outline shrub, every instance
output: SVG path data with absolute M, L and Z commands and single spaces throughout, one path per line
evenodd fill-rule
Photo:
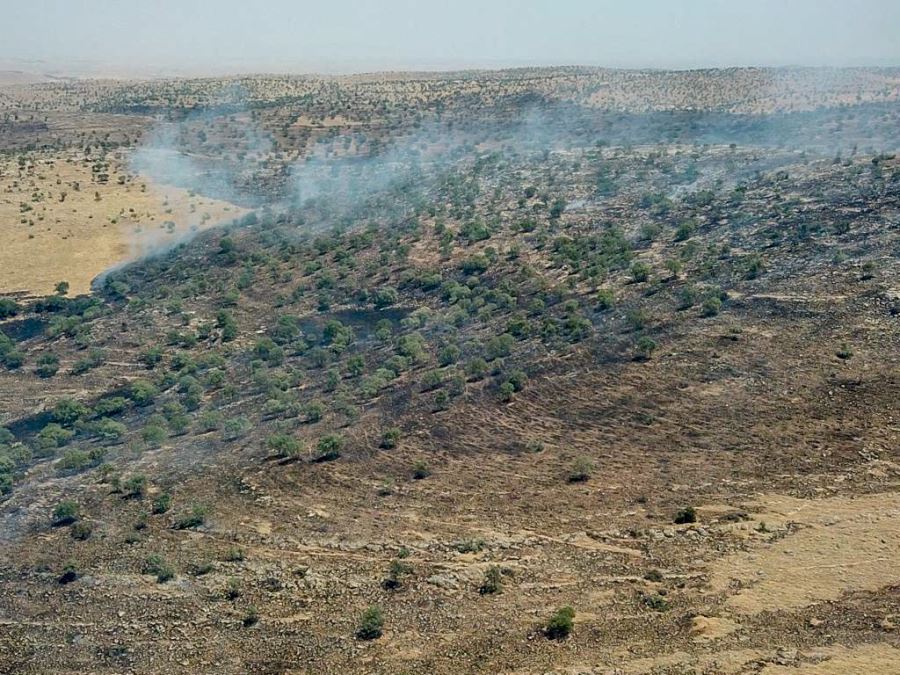
M 57 423 L 48 423 L 37 435 L 35 441 L 38 448 L 45 450 L 61 447 L 67 443 L 74 437 L 75 433 L 71 430 L 65 429 Z
M 158 390 L 153 384 L 146 380 L 139 379 L 132 382 L 129 388 L 128 397 L 137 405 L 142 407 L 150 405 L 158 394 Z
M 562 640 L 569 636 L 574 626 L 574 619 L 575 613 L 573 608 L 569 606 L 565 606 L 555 612 L 549 621 L 545 629 L 545 633 L 548 638 L 556 640 Z
M 571 470 L 568 475 L 567 480 L 570 483 L 578 483 L 585 482 L 589 480 L 594 469 L 592 462 L 585 457 L 579 457 L 575 461 Z
M 76 522 L 79 517 L 79 508 L 76 502 L 69 500 L 64 500 L 54 508 L 52 520 L 52 524 L 57 527 L 70 525 Z
M 701 310 L 702 316 L 707 317 L 712 317 L 717 315 L 721 311 L 722 302 L 718 297 L 714 296 L 708 298 L 703 302 Z
M 281 457 L 296 457 L 300 452 L 302 446 L 298 439 L 288 434 L 282 433 L 277 433 L 267 437 L 266 444 L 269 450 Z
M 319 439 L 317 443 L 315 462 L 322 462 L 337 460 L 341 455 L 344 443 L 342 438 L 335 434 L 330 434 Z
M 222 435 L 225 440 L 235 440 L 243 436 L 250 431 L 252 425 L 248 419 L 244 417 L 231 418 L 225 421 L 222 427 Z
M 383 432 L 380 447 L 384 449 L 393 449 L 398 445 L 401 435 L 400 429 L 396 427 L 391 427 Z
M 636 354 L 635 359 L 638 360 L 645 361 L 649 359 L 657 348 L 657 343 L 651 338 L 647 336 L 643 336 L 636 341 Z
M 419 480 L 425 479 L 431 475 L 431 471 L 427 463 L 423 460 L 419 460 L 414 463 L 413 468 L 412 475 L 414 479 Z
M 148 424 L 141 432 L 141 438 L 149 447 L 154 448 L 161 446 L 163 442 L 168 438 L 168 433 L 166 429 L 160 425 L 154 424 Z
M 181 530 L 190 529 L 202 526 L 205 522 L 207 513 L 207 509 L 200 505 L 194 505 L 189 513 L 176 520 L 173 526 L 175 530 Z
M 399 293 L 395 288 L 386 286 L 378 289 L 375 293 L 373 299 L 375 306 L 379 308 L 385 308 L 398 302 L 399 298 Z
M 603 311 L 610 309 L 615 305 L 615 295 L 611 289 L 601 289 L 598 293 L 596 298 L 598 310 Z
M 500 568 L 496 566 L 491 566 L 486 571 L 481 585 L 479 588 L 479 593 L 483 595 L 496 594 L 502 592 L 502 574 Z
M 8 298 L 0 298 L 0 319 L 3 319 L 15 316 L 20 312 L 21 306 L 13 300 Z
M 35 373 L 42 378 L 49 378 L 54 376 L 59 371 L 60 365 L 59 357 L 54 354 L 45 354 L 38 359 Z
M 151 509 L 153 514 L 163 514 L 170 510 L 172 499 L 171 495 L 167 493 L 162 493 L 154 499 Z
M 79 577 L 75 563 L 70 561 L 66 563 L 61 574 L 58 578 L 58 583 L 63 585 L 71 583 L 77 580 Z
M 55 421 L 63 425 L 69 426 L 85 416 L 89 413 L 89 409 L 78 401 L 68 398 L 64 398 L 57 402 L 52 411 L 52 416 Z
M 499 397 L 502 402 L 510 402 L 513 398 L 514 393 L 515 389 L 514 385 L 510 382 L 505 382 L 499 386 Z
M 138 474 L 127 479 L 123 485 L 123 493 L 128 498 L 141 498 L 145 496 L 148 482 L 146 476 Z
M 363 640 L 372 640 L 380 638 L 383 633 L 383 625 L 384 623 L 382 611 L 378 606 L 373 605 L 366 609 L 362 615 L 356 633 L 357 638 Z
M 644 605 L 655 611 L 665 611 L 670 607 L 668 602 L 661 594 L 653 594 L 651 595 L 644 595 L 642 599 Z
M 82 521 L 74 523 L 70 531 L 72 538 L 81 541 L 87 540 L 92 535 L 93 528 L 90 524 Z
M 127 427 L 123 423 L 117 422 L 105 417 L 91 425 L 91 431 L 102 440 L 107 441 L 113 441 L 121 439 L 127 431 Z
M 254 607 L 250 607 L 245 615 L 242 620 L 243 627 L 251 627 L 259 622 L 259 615 L 257 609 Z
M 679 510 L 674 517 L 674 524 L 684 524 L 695 523 L 697 519 L 696 509 L 692 506 L 688 506 Z
M 393 560 L 389 569 L 388 576 L 382 582 L 382 587 L 388 590 L 396 590 L 402 586 L 402 578 L 411 572 L 412 568 L 408 565 L 398 560 Z
M 488 364 L 483 358 L 477 357 L 468 362 L 465 369 L 466 374 L 470 380 L 480 380 L 484 378 L 488 370 Z
M 647 281 L 651 271 L 648 264 L 641 262 L 636 262 L 632 265 L 631 272 L 632 278 L 635 283 L 639 283 Z
M 145 560 L 141 573 L 155 575 L 158 583 L 164 583 L 174 578 L 175 574 L 174 570 L 165 560 L 160 554 L 152 554 Z

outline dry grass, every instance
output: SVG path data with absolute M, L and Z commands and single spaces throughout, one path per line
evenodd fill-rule
M 106 269 L 178 241 L 193 231 L 207 228 L 241 215 L 242 210 L 228 203 L 200 196 L 194 196 L 182 189 L 152 184 L 143 177 L 129 175 L 123 158 L 110 166 L 108 182 L 95 182 L 90 163 L 80 154 L 42 154 L 34 155 L 21 170 L 14 159 L 6 159 L 0 166 L 0 235 L 4 244 L 0 249 L 0 293 L 50 294 L 59 281 L 69 281 L 71 295 L 88 292 L 92 280 Z M 118 176 L 127 176 L 124 184 L 118 184 Z M 31 208 L 23 211 L 23 204 Z

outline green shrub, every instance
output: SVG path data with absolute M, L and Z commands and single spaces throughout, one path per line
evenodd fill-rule
M 556 640 L 562 640 L 569 636 L 574 626 L 574 619 L 575 613 L 573 608 L 569 606 L 565 606 L 556 611 L 549 621 L 545 629 L 545 633 L 548 638 Z
M 143 407 L 150 405 L 158 394 L 158 390 L 153 384 L 146 380 L 139 379 L 132 382 L 129 388 L 128 397 L 137 405 Z
M 711 317 L 715 316 L 720 312 L 722 305 L 722 301 L 717 296 L 711 296 L 704 301 L 701 310 L 702 316 L 707 317 Z
M 657 348 L 657 343 L 651 338 L 647 336 L 642 336 L 637 341 L 635 346 L 636 352 L 635 359 L 638 360 L 644 361 L 649 359 Z
M 161 493 L 153 501 L 151 509 L 153 514 L 163 514 L 170 510 L 172 499 L 171 494 L 166 493 Z
M 46 450 L 61 447 L 70 441 L 75 435 L 74 431 L 66 429 L 56 423 L 49 423 L 36 435 L 35 442 L 38 448 Z
M 174 529 L 181 530 L 197 528 L 205 524 L 206 517 L 208 510 L 203 505 L 194 505 L 189 513 L 176 520 L 173 526 Z
M 222 427 L 222 435 L 225 440 L 235 440 L 245 435 L 249 432 L 252 427 L 251 421 L 244 417 L 231 418 L 225 421 Z
M 148 482 L 146 476 L 141 474 L 137 474 L 130 477 L 123 483 L 123 492 L 126 497 L 131 498 L 141 498 L 145 496 Z
M 57 402 L 54 406 L 52 413 L 53 420 L 65 426 L 70 426 L 82 418 L 87 416 L 90 411 L 85 405 L 78 401 L 69 398 L 65 398 Z
M 79 508 L 77 503 L 71 500 L 65 500 L 57 504 L 54 509 L 52 519 L 52 524 L 57 527 L 70 525 L 76 522 L 79 518 Z
M 82 542 L 91 537 L 93 530 L 92 524 L 80 521 L 75 523 L 74 523 L 70 531 L 72 538 Z
M 631 274 L 632 278 L 635 283 L 641 283 L 646 281 L 649 279 L 651 268 L 645 263 L 637 261 L 631 266 Z
M 343 439 L 339 436 L 335 434 L 330 434 L 319 439 L 316 446 L 316 454 L 315 461 L 320 462 L 332 461 L 339 458 L 344 445 Z
M 362 615 L 356 633 L 356 637 L 361 640 L 372 640 L 380 638 L 383 633 L 383 625 L 384 623 L 382 611 L 378 606 L 373 605 L 366 609 Z
M 391 427 L 383 432 L 380 447 L 384 449 L 393 449 L 398 445 L 401 435 L 400 429 L 396 427 Z
M 266 444 L 269 450 L 279 456 L 288 458 L 298 456 L 302 447 L 300 441 L 296 438 L 288 434 L 282 433 L 277 433 L 267 437 Z
M 37 365 L 34 372 L 41 378 L 49 378 L 55 376 L 59 370 L 60 366 L 59 357 L 54 354 L 44 354 L 37 361 Z

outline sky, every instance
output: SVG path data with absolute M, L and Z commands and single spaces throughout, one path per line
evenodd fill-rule
M 687 68 L 760 65 L 900 65 L 900 0 L 448 0 L 415 2 L 411 0 L 206 0 L 0 0 L 0 68 L 119 74 L 216 74 L 250 72 L 369 72 L 379 70 L 432 70 L 550 65 L 587 65 L 646 68 Z

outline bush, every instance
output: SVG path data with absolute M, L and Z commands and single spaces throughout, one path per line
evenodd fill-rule
M 335 434 L 330 434 L 319 439 L 317 443 L 315 462 L 322 462 L 337 460 L 341 455 L 344 443 L 342 438 Z
M 15 316 L 21 311 L 21 306 L 13 300 L 8 298 L 0 298 L 0 319 L 3 319 Z
M 384 623 L 382 611 L 378 606 L 373 605 L 366 609 L 362 615 L 356 633 L 357 638 L 363 640 L 372 640 L 380 638 L 383 633 L 383 625 Z
M 266 444 L 269 450 L 279 456 L 288 458 L 298 456 L 302 447 L 300 441 L 296 438 L 288 434 L 282 433 L 278 433 L 272 435 L 267 438 Z
M 175 577 L 175 571 L 165 560 L 160 554 L 151 554 L 145 561 L 141 571 L 145 574 L 156 575 L 158 583 L 165 583 Z
M 425 479 L 431 475 L 431 471 L 427 463 L 423 460 L 419 460 L 414 463 L 412 475 L 414 479 L 419 480 Z
M 481 586 L 479 588 L 479 592 L 483 595 L 496 594 L 502 592 L 502 574 L 500 568 L 496 566 L 492 566 L 486 570 Z
M 574 619 L 575 613 L 573 608 L 569 606 L 565 606 L 556 611 L 549 621 L 545 629 L 545 633 L 548 638 L 556 640 L 561 640 L 567 638 L 570 634 L 574 626 Z
M 696 509 L 692 506 L 688 506 L 678 511 L 675 516 L 674 521 L 675 524 L 684 524 L 695 523 L 697 519 Z
M 82 418 L 88 415 L 89 409 L 77 400 L 66 398 L 57 402 L 54 407 L 52 412 L 52 416 L 55 421 L 63 425 L 70 426 Z
M 48 423 L 37 435 L 35 441 L 38 448 L 45 450 L 61 447 L 67 443 L 74 437 L 75 433 L 71 430 L 65 429 L 57 423 Z
M 578 483 L 585 482 L 589 480 L 594 469 L 592 462 L 588 459 L 584 457 L 579 457 L 574 463 L 572 469 L 568 475 L 567 480 L 570 483 Z
M 58 583 L 63 585 L 71 583 L 77 580 L 79 576 L 74 562 L 68 562 L 63 568 L 62 574 L 58 577 Z
M 164 514 L 170 509 L 172 500 L 171 494 L 166 493 L 162 493 L 154 499 L 151 509 L 153 514 Z
M 90 524 L 83 522 L 78 522 L 73 525 L 70 531 L 72 538 L 81 541 L 87 540 L 92 535 L 93 528 Z
M 123 492 L 126 498 L 141 498 L 145 496 L 148 482 L 146 476 L 138 474 L 127 479 L 123 485 Z
M 715 316 L 720 312 L 722 305 L 722 301 L 716 295 L 708 298 L 703 302 L 701 312 L 703 317 L 711 317 Z
M 181 530 L 190 529 L 202 526 L 205 522 L 207 512 L 206 508 L 200 505 L 194 505 L 190 513 L 183 516 L 176 521 L 173 526 L 175 530 Z
M 252 425 L 248 419 L 244 417 L 231 418 L 225 421 L 222 427 L 222 435 L 225 440 L 235 440 L 243 436 L 250 431 Z
M 105 417 L 91 425 L 91 431 L 102 440 L 107 441 L 115 441 L 121 439 L 127 431 L 127 427 L 123 424 L 115 421 Z
M 401 433 L 400 429 L 396 427 L 392 427 L 383 432 L 380 447 L 384 449 L 392 449 L 397 446 L 401 437 Z
M 636 262 L 632 265 L 631 272 L 632 278 L 635 283 L 641 283 L 647 281 L 649 277 L 651 269 L 646 263 L 640 262 Z
M 612 290 L 608 289 L 601 289 L 597 295 L 597 309 L 600 311 L 604 311 L 612 308 L 615 303 L 615 296 Z
M 57 527 L 70 525 L 76 522 L 79 517 L 79 508 L 76 502 L 69 500 L 64 500 L 54 508 L 52 520 L 52 524 Z
M 645 361 L 649 359 L 657 348 L 657 343 L 651 338 L 647 336 L 642 336 L 636 343 L 636 351 L 635 360 Z
M 150 405 L 158 394 L 158 390 L 153 384 L 146 380 L 138 379 L 131 383 L 128 393 L 128 397 L 137 405 L 142 407 Z
M 60 365 L 59 357 L 53 354 L 45 354 L 38 359 L 35 373 L 42 378 L 49 378 L 54 376 L 59 371 Z

